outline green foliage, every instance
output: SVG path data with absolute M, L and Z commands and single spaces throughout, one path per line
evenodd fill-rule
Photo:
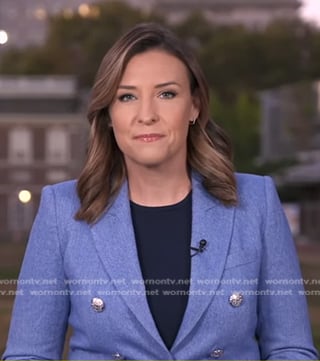
M 50 32 L 47 43 L 47 48 L 55 47 L 58 52 L 65 54 L 66 66 L 69 72 L 77 74 L 81 84 L 86 85 L 91 84 L 100 62 L 106 52 L 120 35 L 137 23 L 147 21 L 154 21 L 162 22 L 161 18 L 155 15 L 148 15 L 139 10 L 130 7 L 126 4 L 115 0 L 114 2 L 102 3 L 95 5 L 98 10 L 99 16 L 84 18 L 79 15 L 68 19 L 59 16 L 51 20 Z
M 204 16 L 201 12 L 190 13 L 190 16 L 186 18 L 183 22 L 177 24 L 172 28 L 178 36 L 187 40 L 188 44 L 192 47 L 197 51 L 201 51 L 201 49 L 205 48 L 208 40 L 212 37 L 212 26 Z
M 244 88 L 248 89 L 252 87 L 252 75 L 255 74 L 253 64 L 255 58 L 254 54 L 255 50 L 254 45 L 250 40 L 251 34 L 245 29 L 241 27 L 231 27 L 229 28 L 214 28 L 211 36 L 200 54 L 200 59 L 211 85 L 219 91 L 228 94 L 233 94 Z
M 58 63 L 55 57 L 50 57 L 50 52 L 43 48 L 31 47 L 23 50 L 13 49 L 7 52 L 3 58 L 0 67 L 0 73 L 5 74 L 27 75 L 44 74 L 48 74 L 53 73 L 53 69 L 58 69 Z M 60 69 L 59 74 L 63 74 L 67 72 L 67 70 L 63 64 Z
M 204 69 L 211 87 L 221 94 L 232 96 L 243 90 L 250 92 L 302 80 L 308 80 L 320 76 L 320 33 L 318 29 L 299 21 L 289 22 L 275 22 L 263 30 L 255 31 L 239 26 L 217 26 L 208 22 L 202 14 L 198 12 L 191 15 L 181 23 L 171 26 L 175 32 L 194 48 Z M 3 55 L 0 71 L 5 74 L 41 74 L 45 73 L 58 74 L 76 74 L 83 85 L 91 85 L 98 66 L 103 56 L 118 36 L 135 24 L 144 21 L 155 21 L 166 24 L 165 19 L 154 13 L 145 13 L 119 1 L 97 3 L 94 7 L 97 12 L 95 16 L 82 17 L 78 14 L 68 18 L 61 14 L 51 19 L 48 37 L 45 46 L 38 48 L 29 48 L 22 50 L 12 50 Z
M 209 36 L 202 29 L 202 34 L 206 34 L 202 38 L 198 53 L 201 62 L 212 87 L 226 94 L 234 94 L 243 89 L 253 91 L 274 87 L 284 84 L 320 77 L 320 65 L 318 61 L 320 54 L 320 34 L 319 30 L 299 21 L 294 22 L 275 22 L 265 29 L 258 31 L 253 31 L 240 26 L 220 27 L 210 26 L 211 32 Z
M 94 5 L 96 16 L 81 17 L 80 15 L 74 15 L 71 17 L 66 17 L 61 14 L 50 19 L 50 24 L 48 37 L 44 46 L 38 48 L 32 47 L 22 50 L 12 50 L 4 54 L 2 63 L 0 65 L 0 72 L 4 74 L 73 74 L 77 76 L 81 86 L 90 86 L 92 82 L 100 62 L 106 52 L 120 35 L 135 24 L 140 22 L 155 21 L 162 23 L 163 19 L 155 14 L 147 14 L 139 10 L 132 8 L 126 4 L 119 1 L 104 3 L 99 3 Z
M 217 94 L 213 93 L 212 98 L 211 108 L 214 120 L 226 130 L 232 141 L 234 149 L 234 158 L 236 169 L 239 171 L 247 171 L 252 170 L 255 166 L 255 159 L 259 152 L 259 121 L 260 115 L 258 99 L 245 92 L 240 92 L 232 103 L 225 101 Z
M 264 46 L 263 53 L 263 67 L 266 71 L 258 87 L 263 88 L 278 86 L 280 84 L 302 80 L 308 75 L 306 63 L 304 63 L 305 59 L 305 51 L 309 52 L 310 49 L 307 49 L 308 44 L 304 44 L 304 34 L 307 30 L 310 27 L 300 22 L 277 22 L 267 28 L 261 39 L 264 42 L 260 43 Z

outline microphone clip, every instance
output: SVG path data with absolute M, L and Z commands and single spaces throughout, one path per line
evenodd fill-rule
M 199 243 L 199 247 L 198 248 L 194 247 L 190 247 L 191 250 L 194 251 L 196 251 L 190 256 L 192 257 L 200 253 L 202 253 L 206 250 L 207 242 L 205 239 L 201 239 Z

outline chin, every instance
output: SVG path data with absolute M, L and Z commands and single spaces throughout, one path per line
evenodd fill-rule
M 163 162 L 159 161 L 153 161 L 155 160 L 151 161 L 151 160 L 149 161 L 141 162 L 140 165 L 146 168 L 153 169 L 155 169 L 161 166 L 162 164 L 163 166 Z
M 147 168 L 156 168 L 160 167 L 166 163 L 167 162 L 163 159 L 153 157 L 151 158 L 147 158 L 136 160 L 136 164 L 138 164 L 141 168 L 141 166 Z
M 165 154 L 159 154 L 159 152 L 155 152 L 157 153 L 149 154 L 140 154 L 134 157 L 127 158 L 128 162 L 133 166 L 143 167 L 151 169 L 154 169 L 162 167 L 172 167 L 173 165 L 174 164 L 179 165 L 180 161 L 173 154 L 173 156 L 167 153 Z

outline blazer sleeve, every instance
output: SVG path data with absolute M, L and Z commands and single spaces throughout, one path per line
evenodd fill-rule
M 61 359 L 62 355 L 69 311 L 69 295 L 64 281 L 63 258 L 61 252 L 57 220 L 55 199 L 52 187 L 48 186 L 43 189 L 39 209 L 32 228 L 27 246 L 18 281 L 18 291 L 15 299 L 6 349 L 2 358 L 7 359 Z
M 276 190 L 270 177 L 265 177 L 265 189 L 266 209 L 264 229 L 262 260 L 261 264 L 258 309 L 258 324 L 257 335 L 260 346 L 262 359 L 318 359 L 317 352 L 313 345 L 308 312 L 302 277 L 294 242 Z

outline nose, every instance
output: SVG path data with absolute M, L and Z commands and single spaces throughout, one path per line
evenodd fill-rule
M 152 99 L 144 99 L 140 101 L 137 118 L 139 123 L 147 125 L 150 125 L 158 121 L 158 116 L 157 111 Z

